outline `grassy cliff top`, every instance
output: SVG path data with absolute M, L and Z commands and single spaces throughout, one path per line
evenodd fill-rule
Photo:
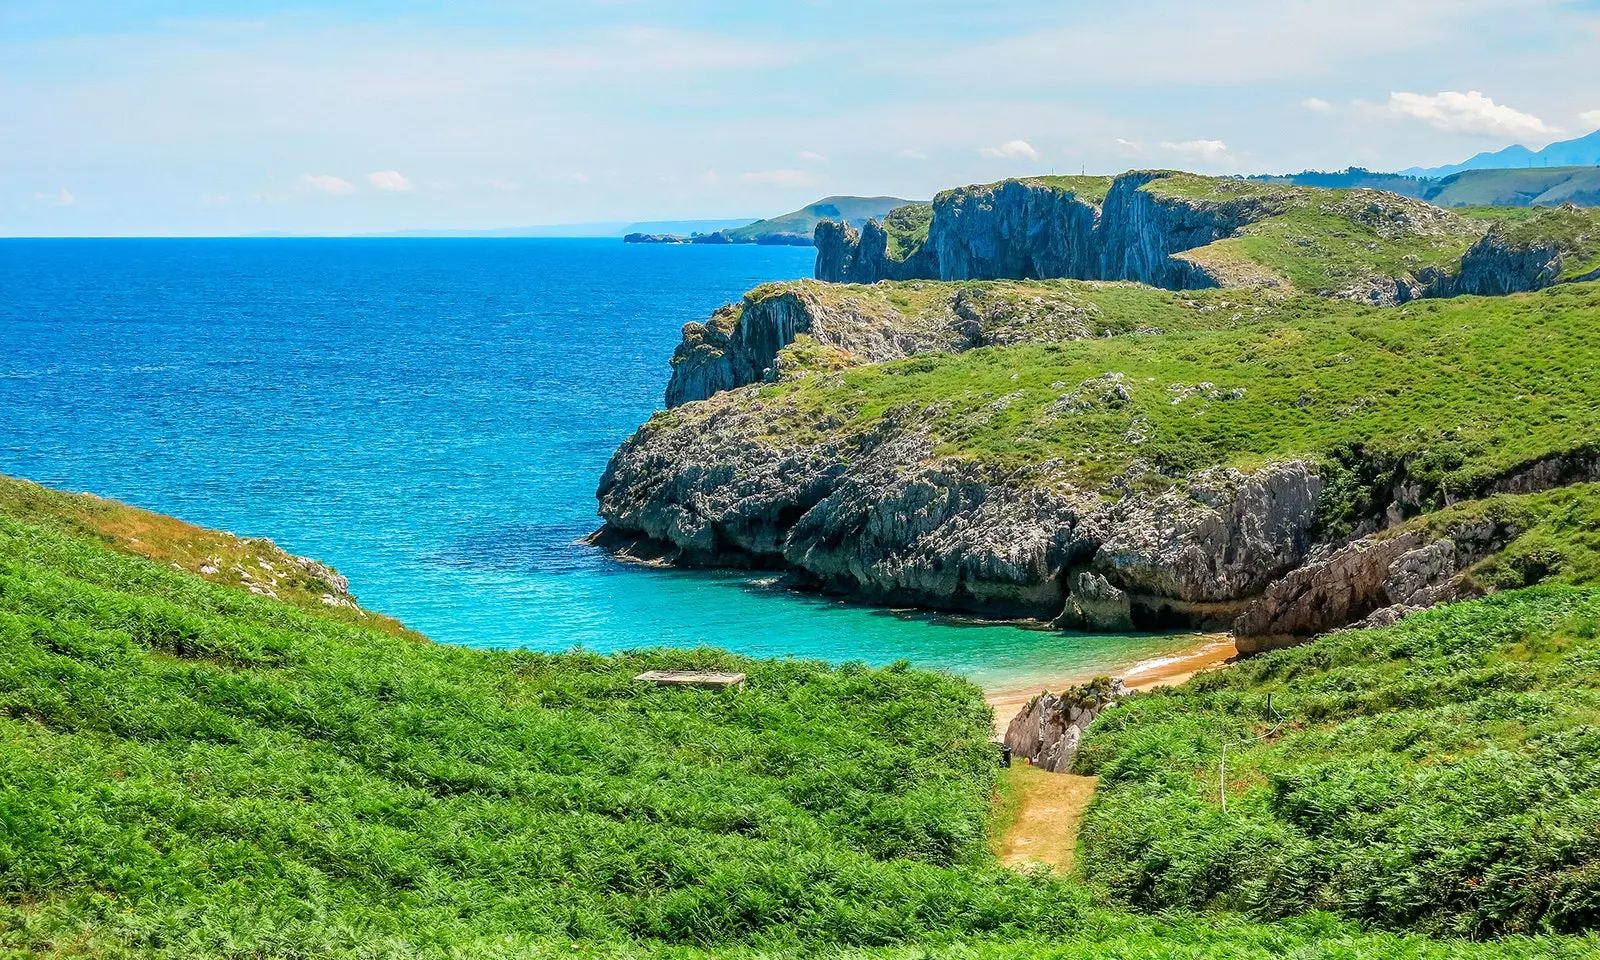
M 1276 459 L 1322 456 L 1358 445 L 1376 456 L 1416 458 L 1441 481 L 1459 488 L 1538 457 L 1592 442 L 1600 427 L 1600 386 L 1589 373 L 1600 360 L 1600 287 L 1581 285 L 1510 297 L 1422 301 L 1399 308 L 1373 308 L 1310 297 L 1256 303 L 1221 290 L 1206 298 L 1124 292 L 1140 308 L 1195 319 L 1197 326 L 1076 341 L 978 349 L 955 355 L 930 355 L 749 389 L 730 401 L 769 407 L 774 430 L 798 443 L 825 422 L 831 434 L 867 430 L 890 416 L 912 415 L 947 454 L 1018 466 L 1051 462 L 1053 477 L 1087 487 L 1097 487 L 1139 462 L 1171 476 L 1221 464 L 1248 467 Z M 1121 391 L 1102 389 L 1114 379 Z
M 942 191 L 934 198 L 935 205 L 956 194 L 964 192 L 994 191 L 1010 183 L 1022 183 L 1046 188 L 1075 196 L 1083 201 L 1097 206 L 1103 203 L 1115 178 L 1110 176 L 1087 176 L 1047 175 L 1018 177 L 986 184 L 978 184 Z
M 1465 218 L 1422 201 L 1376 190 L 1305 187 L 1179 173 L 1155 180 L 1141 188 L 1158 197 L 1213 204 L 1244 203 L 1259 205 L 1262 213 L 1232 236 L 1180 255 L 1205 266 L 1226 283 L 1258 285 L 1278 275 L 1307 293 L 1350 295 L 1384 279 L 1415 276 L 1427 268 L 1451 273 L 1472 244 L 1481 237 L 1486 227 L 1473 218 Z

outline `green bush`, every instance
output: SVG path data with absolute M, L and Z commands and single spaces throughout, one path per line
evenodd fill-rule
M 1084 827 L 1085 868 L 1120 898 L 1146 908 L 1224 907 L 1276 918 L 1320 908 L 1379 925 L 1474 937 L 1519 932 L 1592 930 L 1600 916 L 1600 591 L 1551 587 L 1515 591 L 1414 616 L 1391 628 L 1337 634 L 1203 676 L 1185 687 L 1136 698 L 1095 723 L 1079 761 L 1083 770 L 1101 775 L 1102 791 Z M 1226 784 L 1220 782 L 1223 743 L 1229 743 Z

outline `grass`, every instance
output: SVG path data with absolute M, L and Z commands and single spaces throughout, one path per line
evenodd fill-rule
M 189 524 L 181 520 L 92 495 L 53 490 L 28 481 L 0 476 L 0 515 L 23 517 L 65 533 L 88 537 L 120 552 L 141 556 L 224 585 L 272 597 L 301 609 L 411 639 L 424 639 L 394 619 L 360 608 L 347 590 L 337 591 L 323 576 L 337 573 L 319 563 L 309 569 L 267 539 L 242 537 Z
M 1480 938 L 1515 931 L 1588 931 L 1600 918 L 1600 591 L 1544 586 L 1428 611 L 1387 629 L 1342 633 L 1203 675 L 1184 687 L 1139 695 L 1092 726 L 1078 766 L 1100 776 L 1100 793 L 1082 833 L 1088 873 L 1124 901 L 1146 909 L 1231 908 L 1270 918 L 1321 908 L 1379 925 Z M 1225 780 L 1221 765 L 1223 743 L 1229 743 Z
M 1016 873 L 999 868 L 984 837 L 995 776 L 989 716 L 976 687 L 957 679 L 904 668 L 746 660 L 712 650 L 547 654 L 482 651 L 415 642 L 213 582 L 116 549 L 97 533 L 62 523 L 47 498 L 25 497 L 0 508 L 0 952 L 17 957 L 735 957 L 824 955 L 865 958 L 1162 956 L 1180 958 L 1575 958 L 1593 954 L 1595 939 L 1532 937 L 1476 945 L 1375 932 L 1322 913 L 1269 924 L 1223 914 L 1142 916 L 1097 904 L 1090 889 L 1044 872 Z M 743 694 L 660 689 L 630 679 L 645 667 L 739 667 L 751 676 Z
M 1454 530 L 1476 526 L 1485 520 L 1499 527 L 1520 531 L 1504 549 L 1481 561 L 1467 572 L 1470 580 L 1483 592 L 1511 589 L 1543 583 L 1562 583 L 1576 585 L 1600 585 L 1600 484 L 1579 484 L 1535 494 L 1498 496 L 1454 505 L 1413 520 L 1407 527 L 1425 526 L 1437 535 L 1450 536 Z
M 1483 231 L 1482 225 L 1418 201 L 1372 190 L 1307 188 L 1179 174 L 1149 183 L 1143 189 L 1157 196 L 1217 204 L 1230 202 L 1261 205 L 1269 215 L 1255 219 L 1235 235 L 1183 254 L 1185 258 L 1211 268 L 1217 275 L 1257 283 L 1260 270 L 1287 279 L 1299 290 L 1324 295 L 1358 291 L 1375 282 L 1393 289 L 1395 278 L 1415 277 L 1428 268 L 1450 272 Z
M 755 388 L 747 401 L 769 408 L 774 435 L 811 443 L 821 422 L 831 434 L 868 431 L 888 417 L 912 410 L 943 453 L 1016 469 L 1052 461 L 1051 482 L 1096 488 L 1140 462 L 1173 477 L 1213 466 L 1249 467 L 1284 458 L 1329 459 L 1343 453 L 1368 462 L 1410 463 L 1410 475 L 1441 490 L 1468 491 L 1488 477 L 1540 457 L 1591 443 L 1600 428 L 1600 405 L 1591 371 L 1600 360 L 1600 287 L 1577 285 L 1527 295 L 1418 302 L 1399 309 L 1370 308 L 1307 297 L 1261 302 L 1229 313 L 1230 294 L 1195 301 L 1215 308 L 1209 311 L 1183 308 L 1205 328 L 973 350 L 955 355 L 931 355 Z M 1130 397 L 1123 402 L 1094 389 L 1108 375 L 1120 375 Z
M 1076 908 L 1072 895 L 992 866 L 983 831 L 994 771 L 988 715 L 977 690 L 961 680 L 911 671 L 741 659 L 710 651 L 664 651 L 617 657 L 494 653 L 405 641 L 240 592 L 8 515 L 0 521 L 0 885 L 12 903 L 99 902 L 135 941 L 219 953 L 243 931 L 287 930 L 308 942 L 347 947 L 356 934 L 445 946 L 493 934 L 712 943 L 758 938 L 845 943 L 889 942 L 937 930 L 949 934 L 1059 929 Z M 736 667 L 750 673 L 749 690 L 737 696 L 655 689 L 630 678 L 651 667 Z
M 902 262 L 917 251 L 926 241 L 933 216 L 933 206 L 929 204 L 910 204 L 892 209 L 884 216 L 882 223 L 887 235 L 887 255 L 891 260 Z

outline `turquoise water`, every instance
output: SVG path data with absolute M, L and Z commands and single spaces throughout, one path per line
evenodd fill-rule
M 70 489 L 91 491 L 237 533 L 271 537 L 289 550 L 326 560 L 348 575 L 360 600 L 441 641 L 492 647 L 617 649 L 645 645 L 716 645 L 742 652 L 885 663 L 898 659 L 961 672 L 991 687 L 1024 677 L 1068 675 L 1172 652 L 1190 638 L 1085 636 L 882 611 L 783 591 L 763 577 L 665 572 L 626 566 L 577 541 L 597 526 L 593 488 L 613 448 L 659 406 L 680 328 L 761 282 L 809 275 L 813 252 L 807 248 L 626 245 L 609 240 L 0 240 L 0 472 Z

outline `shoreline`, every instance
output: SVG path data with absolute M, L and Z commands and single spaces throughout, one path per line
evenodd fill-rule
M 1079 672 L 1071 675 L 1044 676 L 1026 685 L 1009 684 L 1004 687 L 984 690 L 985 699 L 994 712 L 997 732 L 1003 734 L 1005 727 L 1027 702 L 1043 690 L 1057 691 L 1105 675 L 1122 678 L 1126 689 L 1131 692 L 1181 684 L 1197 674 L 1223 665 L 1239 655 L 1231 633 L 1197 634 L 1195 645 L 1176 653 L 1137 662 L 1120 670 Z

